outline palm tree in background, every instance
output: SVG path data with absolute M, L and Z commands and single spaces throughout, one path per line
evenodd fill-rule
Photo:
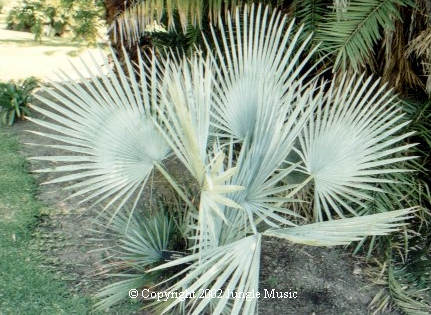
M 431 47 L 431 4 L 426 0 L 407 1 L 403 0 L 310 0 L 301 1 L 275 0 L 210 0 L 206 1 L 192 0 L 150 0 L 146 1 L 105 1 L 107 12 L 107 20 L 110 27 L 110 37 L 118 49 L 122 43 L 126 42 L 128 47 L 151 43 L 174 48 L 180 47 L 186 49 L 202 43 L 201 31 L 209 32 L 209 24 L 217 24 L 219 15 L 223 15 L 237 5 L 254 2 L 268 4 L 286 13 L 304 26 L 305 33 L 312 33 L 314 44 L 320 43 L 319 53 L 329 57 L 325 66 L 333 67 L 333 71 L 367 71 L 382 77 L 384 82 L 388 82 L 404 95 L 419 91 L 429 95 L 431 91 L 431 82 L 428 78 L 431 73 L 431 53 L 429 47 Z M 162 23 L 168 31 L 172 33 L 172 37 L 152 35 L 145 32 L 146 27 L 155 21 Z M 134 56 L 134 50 L 130 49 L 129 54 Z

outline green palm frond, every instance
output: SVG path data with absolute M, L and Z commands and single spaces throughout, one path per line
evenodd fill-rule
M 396 305 L 406 314 L 411 315 L 428 315 L 431 307 L 430 299 L 424 300 L 423 295 L 430 296 L 424 292 L 430 290 L 426 288 L 416 288 L 414 283 L 409 283 L 402 277 L 408 275 L 407 270 L 400 269 L 396 269 L 391 264 L 388 269 L 388 284 L 390 292 L 391 297 Z
M 325 96 L 319 104 L 315 112 L 315 118 L 310 120 L 302 135 L 299 139 L 301 146 L 299 154 L 305 164 L 305 171 L 314 178 L 314 220 L 321 221 L 325 217 L 332 218 L 331 209 L 340 217 L 344 217 L 344 210 L 356 216 L 355 206 L 364 206 L 362 199 L 373 200 L 365 191 L 383 191 L 373 184 L 392 181 L 378 177 L 379 175 L 406 171 L 405 169 L 389 168 L 392 164 L 414 158 L 414 156 L 394 156 L 394 154 L 405 151 L 416 144 L 395 145 L 410 136 L 413 132 L 402 134 L 398 132 L 408 124 L 408 120 L 401 123 L 403 115 L 398 111 L 392 94 L 383 87 L 378 88 L 379 80 L 373 82 L 371 77 L 364 81 L 362 77 L 353 77 L 349 80 L 345 75 L 339 85 L 335 86 L 334 80 Z
M 343 18 L 349 4 L 349 0 L 333 0 L 333 4 L 335 11 L 337 15 L 337 19 L 339 20 Z
M 388 288 L 382 288 L 373 299 L 370 305 L 373 314 L 377 314 L 386 310 L 392 304 L 401 310 L 404 314 L 413 315 L 428 315 L 431 308 L 431 297 L 429 293 L 429 287 L 431 268 L 430 261 L 427 257 L 429 254 L 429 244 L 423 244 L 427 241 L 422 239 L 419 248 L 411 246 L 412 250 L 409 254 L 409 258 L 401 263 L 397 263 L 393 256 L 395 251 L 392 247 L 388 248 L 387 257 L 382 271 L 380 267 L 375 271 Z
M 416 159 L 411 161 L 401 162 L 398 168 L 405 168 L 413 170 L 415 172 L 386 174 L 382 176 L 388 179 L 388 183 L 379 183 L 378 186 L 384 192 L 372 192 L 371 195 L 373 199 L 366 202 L 367 207 L 360 211 L 360 215 L 364 215 L 392 211 L 392 209 L 388 209 L 388 205 L 398 209 L 410 207 L 418 207 L 418 211 L 415 214 L 416 220 L 425 224 L 429 215 L 428 205 L 431 204 L 431 196 L 429 187 L 425 180 L 421 178 L 422 167 L 416 165 Z M 388 243 L 386 238 L 371 237 L 370 239 L 364 239 L 355 246 L 354 255 L 361 251 L 366 253 L 367 260 L 377 255 L 382 248 Z M 399 254 L 407 254 L 407 244 L 411 244 L 411 234 L 415 235 L 418 231 L 412 231 L 406 230 L 406 232 L 400 235 L 399 242 L 406 246 Z M 416 147 L 411 151 L 418 151 Z M 399 183 L 401 184 L 395 185 L 392 183 Z
M 35 171 L 40 172 L 67 173 L 45 183 L 52 184 L 75 181 L 79 181 L 66 188 L 70 190 L 78 190 L 67 198 L 81 197 L 80 204 L 93 199 L 95 204 L 110 199 L 103 209 L 107 209 L 117 202 L 115 215 L 135 193 L 134 209 L 144 186 L 155 164 L 164 160 L 169 152 L 169 147 L 155 126 L 151 114 L 152 103 L 156 98 L 156 89 L 145 84 L 138 84 L 132 67 L 128 61 L 128 75 L 124 72 L 118 60 L 114 58 L 116 75 L 111 69 L 106 74 L 101 70 L 89 81 L 78 83 L 68 80 L 69 84 L 52 83 L 59 92 L 49 89 L 45 89 L 53 100 L 40 96 L 36 96 L 46 106 L 33 106 L 32 108 L 49 118 L 49 121 L 33 118 L 28 119 L 47 130 L 43 132 L 32 132 L 62 143 L 49 146 L 66 151 L 64 155 L 32 157 L 33 159 L 65 164 Z M 109 69 L 108 60 L 104 66 Z M 154 65 L 152 71 L 157 71 Z
M 400 18 L 399 7 L 407 5 L 408 2 L 400 0 L 350 0 L 341 17 L 337 15 L 337 11 L 327 15 L 327 19 L 318 24 L 315 40 L 322 42 L 321 51 L 327 54 L 333 54 L 335 57 L 335 71 L 339 68 L 345 69 L 351 66 L 356 72 L 367 64 L 371 64 L 372 56 L 372 48 L 382 36 L 383 29 L 390 29 L 394 28 L 394 21 Z
M 298 19 L 299 23 L 304 25 L 304 30 L 307 34 L 312 33 L 316 33 L 318 25 L 322 22 L 328 12 L 328 4 L 326 0 L 297 0 L 294 2 L 295 8 L 295 18 Z

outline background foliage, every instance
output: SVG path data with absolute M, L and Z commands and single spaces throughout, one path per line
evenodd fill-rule
M 81 0 L 77 1 L 67 0 L 24 0 L 10 10 L 7 19 L 7 25 L 8 29 L 23 31 L 31 31 L 35 36 L 35 40 L 40 40 L 42 35 L 49 36 L 62 36 L 70 32 L 76 40 L 84 40 L 92 44 L 96 42 L 100 28 L 103 25 L 102 20 L 104 12 L 103 3 L 97 0 Z

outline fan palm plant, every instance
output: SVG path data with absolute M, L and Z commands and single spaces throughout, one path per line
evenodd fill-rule
M 67 164 L 39 171 L 66 173 L 49 183 L 77 181 L 68 188 L 79 189 L 70 197 L 87 196 L 80 202 L 94 199 L 96 203 L 105 202 L 105 210 L 112 209 L 111 221 L 130 228 L 136 236 L 128 237 L 127 251 L 158 256 L 144 265 L 143 270 L 148 275 L 182 265 L 184 270 L 163 281 L 170 291 L 196 292 L 196 296 L 189 299 L 171 299 L 156 307 L 163 312 L 176 311 L 197 314 L 210 309 L 214 315 L 223 312 L 253 314 L 257 312 L 257 299 L 235 299 L 224 293 L 219 299 L 199 298 L 199 293 L 207 290 L 229 292 L 258 292 L 262 237 L 275 237 L 295 243 L 317 246 L 345 245 L 371 235 L 385 235 L 398 229 L 415 209 L 387 209 L 377 214 L 360 216 L 358 210 L 366 206 L 365 200 L 373 199 L 368 191 L 381 191 L 376 184 L 384 182 L 390 187 L 400 184 L 381 175 L 407 171 L 390 165 L 414 158 L 405 154 L 410 145 L 396 145 L 410 134 L 402 134 L 401 114 L 395 108 L 390 92 L 362 76 L 343 77 L 339 85 L 330 85 L 316 77 L 310 77 L 309 62 L 316 50 L 307 51 L 308 39 L 301 43 L 302 28 L 297 31 L 283 14 L 262 6 L 245 7 L 227 15 L 227 29 L 221 23 L 212 29 L 213 37 L 205 40 L 216 48 L 215 52 L 204 55 L 198 52 L 191 57 L 159 59 L 154 54 L 147 59 L 138 53 L 138 61 L 134 66 L 126 56 L 123 67 L 114 56 L 115 71 L 93 73 L 91 80 L 65 85 L 55 84 L 59 92 L 48 91 L 57 101 L 38 97 L 46 106 L 32 107 L 46 116 L 47 120 L 31 118 L 33 122 L 50 131 L 37 133 L 61 142 L 53 147 L 67 151 L 66 155 L 34 157 L 38 159 Z M 154 171 L 160 172 L 184 201 L 184 207 L 176 210 L 185 214 L 187 226 L 184 233 L 187 243 L 182 257 L 164 262 L 159 252 L 166 247 L 149 239 L 167 239 L 166 228 L 160 229 L 160 237 L 148 226 L 141 236 L 132 213 L 126 220 L 119 213 L 133 196 L 135 208 L 150 175 Z M 190 175 L 197 189 L 197 195 L 192 195 L 179 184 L 163 162 L 172 156 L 179 160 Z M 290 209 L 288 205 L 311 200 L 297 200 L 298 192 L 310 188 L 315 194 L 310 206 L 314 211 L 313 222 L 306 222 L 301 213 Z M 118 290 L 128 290 L 138 282 L 130 281 L 104 290 L 99 296 L 104 298 L 103 308 L 119 300 Z

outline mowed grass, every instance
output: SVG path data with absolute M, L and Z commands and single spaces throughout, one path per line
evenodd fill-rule
M 90 312 L 91 302 L 89 298 L 73 295 L 69 291 L 65 282 L 55 278 L 53 274 L 41 267 L 40 252 L 31 249 L 32 232 L 36 227 L 44 207 L 44 205 L 35 199 L 36 185 L 26 169 L 26 161 L 19 153 L 19 145 L 17 139 L 6 130 L 0 128 L 0 314 L 86 314 Z

